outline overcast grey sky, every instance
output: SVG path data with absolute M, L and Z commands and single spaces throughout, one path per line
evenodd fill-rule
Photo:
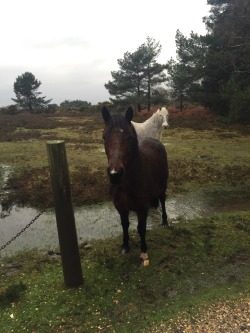
M 0 71 L 0 106 L 5 106 L 13 104 L 11 98 L 15 98 L 13 85 L 17 77 L 27 71 L 33 73 L 37 79 L 42 82 L 39 91 L 54 103 L 59 104 L 65 100 L 81 99 L 95 104 L 109 99 L 109 95 L 104 86 L 111 78 L 111 71 L 118 69 L 117 59 L 123 58 L 125 51 L 133 52 L 150 37 L 161 43 L 163 49 L 157 62 L 164 63 L 175 55 L 175 33 L 178 28 L 186 37 L 193 31 L 204 35 L 206 31 L 202 18 L 208 15 L 209 8 L 206 4 L 208 0 L 122 0 L 45 0 L 41 1 L 31 0 L 10 0 L 1 2 L 0 22 L 1 40 Z

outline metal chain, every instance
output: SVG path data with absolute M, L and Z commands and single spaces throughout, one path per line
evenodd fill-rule
M 46 207 L 45 209 L 44 209 L 36 216 L 32 219 L 30 223 L 29 223 L 23 228 L 22 228 L 20 232 L 19 232 L 7 242 L 7 243 L 0 247 L 0 251 L 2 251 L 4 249 L 18 237 L 27 229 L 48 209 Z

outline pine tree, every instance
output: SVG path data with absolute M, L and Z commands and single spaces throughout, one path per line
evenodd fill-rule
M 105 88 L 109 91 L 110 95 L 115 96 L 114 101 L 130 103 L 131 102 L 136 102 L 139 112 L 141 109 L 141 104 L 146 100 L 148 110 L 150 107 L 153 88 L 167 79 L 164 73 L 165 67 L 157 63 L 156 59 L 159 55 L 161 50 L 161 45 L 153 39 L 148 37 L 145 43 L 140 46 L 134 53 L 127 52 L 125 53 L 123 59 L 118 59 L 118 64 L 121 68 L 117 71 L 112 71 L 111 74 L 113 80 L 105 84 Z
M 37 80 L 33 74 L 29 72 L 25 72 L 25 73 L 17 77 L 17 78 L 14 84 L 14 91 L 16 95 L 16 99 L 12 98 L 12 100 L 18 104 L 19 104 L 19 106 L 24 108 L 28 108 L 30 112 L 33 112 L 36 108 L 43 107 L 47 106 L 51 101 L 51 99 L 49 100 L 45 100 L 45 95 L 44 97 L 38 96 L 42 93 L 37 91 L 39 88 L 41 84 L 41 82 Z

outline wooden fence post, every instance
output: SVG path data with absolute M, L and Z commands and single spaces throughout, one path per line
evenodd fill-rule
M 66 151 L 64 141 L 49 141 L 46 143 L 48 155 L 52 188 L 53 192 L 55 209 L 57 226 L 59 241 L 65 285 L 68 287 L 76 287 L 83 284 L 83 279 L 76 231 L 74 214 L 71 195 L 70 183 Z

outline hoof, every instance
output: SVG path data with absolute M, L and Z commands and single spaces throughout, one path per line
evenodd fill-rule
M 129 253 L 129 248 L 122 248 L 122 254 L 126 254 Z
M 141 253 L 140 258 L 141 262 L 141 266 L 145 267 L 149 265 L 149 259 L 147 253 Z
M 164 228 L 168 228 L 172 226 L 168 223 L 168 222 L 164 222 L 160 225 Z

